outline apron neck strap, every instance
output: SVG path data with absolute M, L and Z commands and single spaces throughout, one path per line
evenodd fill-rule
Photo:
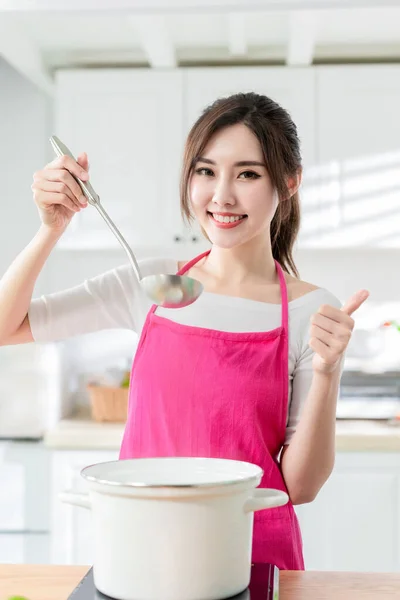
M 177 275 L 183 275 L 189 271 L 194 265 L 202 259 L 210 254 L 211 250 L 208 250 L 192 259 L 188 262 L 178 271 Z
M 281 296 L 282 316 L 282 326 L 287 333 L 288 329 L 288 298 L 287 287 L 284 273 L 282 268 L 279 263 L 275 260 L 276 269 L 278 274 L 280 285 Z

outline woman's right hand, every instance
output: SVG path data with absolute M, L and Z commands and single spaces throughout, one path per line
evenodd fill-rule
M 88 171 L 89 167 L 87 155 L 84 153 L 79 155 L 76 161 L 67 156 L 58 157 L 42 170 L 34 173 L 32 187 L 34 201 L 38 208 L 42 223 L 53 230 L 62 232 L 66 229 L 74 214 L 87 206 L 87 201 L 79 185 L 70 173 L 72 173 L 83 181 L 87 181 L 89 177 Z

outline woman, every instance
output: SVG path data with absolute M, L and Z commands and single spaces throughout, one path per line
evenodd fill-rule
M 301 159 L 296 128 L 287 112 L 268 97 L 247 93 L 220 99 L 205 110 L 193 127 L 186 143 L 181 182 L 181 205 L 184 216 L 196 218 L 212 245 L 210 251 L 186 263 L 162 259 L 144 261 L 141 265 L 144 275 L 159 272 L 186 273 L 202 282 L 206 292 L 191 306 L 172 310 L 152 307 L 141 291 L 130 266 L 119 267 L 70 290 L 31 301 L 34 284 L 46 260 L 75 213 L 85 209 L 87 203 L 71 173 L 88 180 L 88 163 L 85 153 L 76 162 L 66 157 L 55 160 L 34 176 L 33 192 L 43 222 L 35 238 L 13 263 L 2 280 L 0 299 L 0 339 L 3 344 L 56 340 L 105 328 L 130 327 L 141 335 L 132 370 L 128 415 L 120 458 L 147 456 L 206 456 L 248 460 L 265 469 L 261 486 L 287 490 L 291 501 L 285 506 L 255 514 L 253 561 L 274 563 L 282 569 L 304 569 L 301 536 L 293 505 L 312 501 L 331 473 L 334 462 L 335 414 L 342 359 L 354 325 L 351 315 L 369 295 L 364 290 L 356 293 L 343 308 L 333 294 L 299 279 L 291 251 L 299 229 L 299 187 L 301 180 Z

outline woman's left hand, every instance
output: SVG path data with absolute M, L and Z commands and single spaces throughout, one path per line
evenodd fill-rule
M 311 317 L 310 340 L 309 345 L 315 352 L 313 359 L 313 371 L 321 373 L 331 373 L 338 367 L 350 340 L 354 325 L 354 321 L 351 316 L 363 303 L 368 297 L 370 293 L 366 290 L 360 290 L 351 297 L 341 309 L 336 308 L 329 305 L 323 305 L 319 308 L 318 312 Z

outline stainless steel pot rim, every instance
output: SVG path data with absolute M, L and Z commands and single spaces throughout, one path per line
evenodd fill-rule
M 249 470 L 253 468 L 253 473 L 241 477 L 237 477 L 230 479 L 224 479 L 220 481 L 208 481 L 192 483 L 160 483 L 143 481 L 139 479 L 135 479 L 123 481 L 117 481 L 111 478 L 90 474 L 95 468 L 112 467 L 112 465 L 130 461 L 151 461 L 160 459 L 147 458 L 131 459 L 123 461 L 109 461 L 90 465 L 81 470 L 81 474 L 87 481 L 108 486 L 130 488 L 177 489 L 215 488 L 233 486 L 240 486 L 244 484 L 257 483 L 261 480 L 263 473 L 263 469 L 251 463 L 226 459 L 211 459 L 199 457 L 175 457 L 170 457 L 160 460 L 165 460 L 171 463 L 175 461 L 189 460 L 194 462 L 211 461 L 220 461 L 220 463 L 235 463 L 239 465 L 246 466 Z

